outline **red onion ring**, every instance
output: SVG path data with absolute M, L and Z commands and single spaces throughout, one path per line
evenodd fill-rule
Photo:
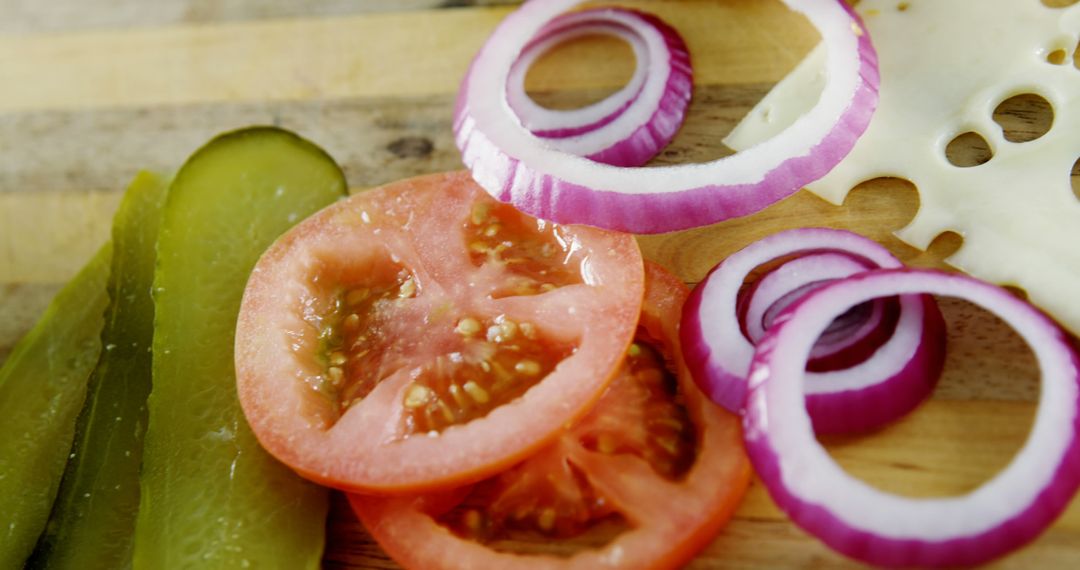
M 740 153 L 703 164 L 672 167 L 614 168 L 556 149 L 523 128 L 506 99 L 506 86 L 516 58 L 547 22 L 582 0 L 533 0 L 506 18 L 477 55 L 459 91 L 454 126 L 457 144 L 476 181 L 497 198 L 535 216 L 564 223 L 580 223 L 639 233 L 657 233 L 699 226 L 754 212 L 787 196 L 828 172 L 846 155 L 866 127 L 877 103 L 877 56 L 859 17 L 840 0 L 784 0 L 791 9 L 806 16 L 819 31 L 827 51 L 827 83 L 817 105 L 791 126 L 770 139 Z M 683 88 L 674 74 L 654 74 L 646 80 L 639 95 L 643 109 L 657 108 L 656 115 L 665 115 L 672 108 L 671 95 Z M 613 137 L 631 144 L 647 144 L 653 130 L 641 126 L 651 120 L 627 111 L 607 125 Z M 660 65 L 663 48 L 650 41 L 650 61 Z
M 855 307 L 856 312 L 852 315 L 843 315 L 818 339 L 808 364 L 808 370 L 814 372 L 825 372 L 850 367 L 863 361 L 884 344 L 893 333 L 899 318 L 900 306 L 897 299 L 877 300 L 866 307 Z M 810 290 L 794 292 L 792 296 L 792 303 L 806 294 Z M 768 326 L 771 327 L 775 315 L 766 315 Z
M 741 411 L 745 399 L 748 371 L 755 347 L 741 332 L 736 307 L 737 295 L 746 277 L 757 267 L 772 260 L 799 253 L 838 252 L 847 258 L 856 257 L 864 267 L 899 268 L 903 265 L 878 243 L 849 232 L 822 228 L 804 228 L 777 233 L 752 244 L 730 256 L 714 268 L 693 292 L 685 308 L 681 331 L 685 358 L 701 388 L 717 403 L 734 412 Z M 806 387 L 807 408 L 818 433 L 843 433 L 873 429 L 904 415 L 920 403 L 933 389 L 944 361 L 944 323 L 933 299 L 919 296 L 899 297 L 899 316 L 890 337 L 879 345 L 872 346 L 873 353 L 851 361 L 840 369 L 809 372 Z M 847 277 L 856 266 L 844 261 L 837 266 L 836 277 Z M 814 257 L 819 262 L 838 262 L 841 257 Z M 822 270 L 814 278 L 827 274 Z
M 810 372 L 805 392 L 807 407 L 817 434 L 829 434 L 864 432 L 879 428 L 909 413 L 931 394 L 940 376 L 945 357 L 946 326 L 935 301 L 930 296 L 901 296 L 900 301 L 899 320 L 891 337 L 868 358 L 849 367 L 821 372 Z
M 691 97 L 692 77 L 689 54 L 683 41 L 676 31 L 661 20 L 651 15 L 623 8 L 600 8 L 565 14 L 552 20 L 524 50 L 512 68 L 507 89 L 507 100 L 520 119 L 523 126 L 563 151 L 618 166 L 639 166 L 646 163 L 669 143 L 681 125 Z M 624 40 L 632 49 L 637 63 L 632 77 L 622 89 L 598 102 L 574 110 L 553 110 L 538 105 L 526 93 L 524 83 L 527 70 L 538 58 L 563 42 L 588 35 L 608 35 Z M 669 84 L 679 88 L 668 95 L 666 113 L 658 114 L 656 108 L 644 110 L 638 108 L 647 102 L 639 96 L 648 77 L 657 73 L 671 73 Z M 652 138 L 613 137 L 609 125 L 625 112 L 649 119 L 647 126 L 653 134 Z M 661 65 L 651 65 L 655 55 L 650 54 L 649 45 L 662 46 Z
M 967 566 L 996 558 L 1032 540 L 1062 512 L 1080 484 L 1080 360 L 1061 329 L 1041 312 L 1000 288 L 957 274 L 910 270 L 881 270 L 856 275 L 813 292 L 787 312 L 758 346 L 750 373 L 750 391 L 744 423 L 745 437 L 754 466 L 778 505 L 800 526 L 844 554 L 877 566 Z M 975 491 L 962 496 L 940 499 L 910 499 L 882 492 L 845 473 L 816 440 L 802 400 L 803 368 L 813 338 L 828 325 L 832 317 L 857 303 L 890 295 L 910 295 L 926 293 L 961 298 L 987 309 L 1005 321 L 1030 345 L 1041 372 L 1041 395 L 1031 434 L 1010 465 Z
M 754 343 L 758 342 L 765 332 L 767 320 L 766 316 L 781 311 L 798 297 L 805 295 L 811 289 L 821 287 L 828 281 L 867 271 L 871 266 L 857 258 L 843 253 L 826 251 L 821 253 L 807 254 L 785 262 L 756 281 L 752 291 L 746 298 L 745 313 L 741 316 L 748 339 Z
M 778 314 L 811 291 L 833 280 L 869 270 L 875 266 L 843 252 L 823 252 L 803 255 L 780 265 L 756 281 L 745 296 L 740 292 L 738 311 L 741 327 L 747 339 L 756 344 Z M 863 361 L 882 345 L 894 332 L 899 313 L 899 306 L 895 299 L 883 299 L 858 306 L 836 319 L 815 343 L 806 370 L 821 372 L 850 367 Z

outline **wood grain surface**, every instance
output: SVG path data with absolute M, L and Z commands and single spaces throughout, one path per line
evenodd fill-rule
M 58 0 L 0 0 L 0 287 L 0 359 L 4 358 L 59 288 L 106 238 L 113 210 L 126 183 L 138 169 L 172 170 L 213 134 L 251 124 L 276 124 L 296 131 L 325 147 L 344 167 L 354 190 L 418 174 L 461 168 L 450 131 L 453 98 L 468 60 L 509 8 L 510 1 L 370 0 L 366 1 Z M 846 469 L 882 488 L 915 497 L 967 493 L 1006 464 L 1027 436 L 1038 396 L 1037 371 L 1027 347 L 996 319 L 961 302 L 943 301 L 950 326 L 948 368 L 934 399 L 894 426 L 868 437 L 827 439 L 829 451 Z M 815 33 L 774 0 L 664 0 L 628 3 L 660 14 L 682 32 L 694 57 L 696 85 L 688 121 L 675 141 L 655 162 L 669 164 L 706 160 L 728 154 L 719 140 L 816 41 Z M 944 234 L 925 252 L 914 250 L 892 236 L 918 209 L 917 191 L 902 180 L 867 181 L 839 208 L 804 192 L 753 216 L 687 232 L 639 238 L 645 254 L 694 284 L 721 258 L 754 240 L 784 228 L 819 225 L 851 229 L 878 240 L 914 266 L 939 267 L 961 238 Z M 734 520 L 689 567 L 693 568 L 834 568 L 857 567 L 793 526 L 756 482 Z M 552 106 L 574 106 L 614 91 L 628 78 L 634 64 L 626 47 L 611 39 L 587 38 L 566 46 L 539 62 L 529 75 L 528 86 L 538 100 Z M 397 568 L 369 538 L 338 496 L 328 522 L 327 568 Z M 1080 567 L 1080 507 L 1076 504 L 1036 543 L 994 564 L 999 568 Z M 1016 131 L 1038 128 L 1042 113 L 1022 107 L 1004 114 L 1003 121 Z M 977 147 L 957 150 L 975 157 Z

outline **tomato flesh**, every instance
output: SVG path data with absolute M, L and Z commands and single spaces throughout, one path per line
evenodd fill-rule
M 680 400 L 675 377 L 667 368 L 659 351 L 641 330 L 616 377 L 596 406 L 575 428 L 571 435 L 504 473 L 474 486 L 460 508 L 438 518 L 439 522 L 461 536 L 487 543 L 513 539 L 523 532 L 552 537 L 569 538 L 584 533 L 595 525 L 610 523 L 618 514 L 596 491 L 572 460 L 576 445 L 588 451 L 607 455 L 626 454 L 641 458 L 661 477 L 674 481 L 686 474 L 694 460 L 696 439 L 693 425 Z
M 516 463 L 557 436 L 563 426 L 585 414 L 613 376 L 633 335 L 644 284 L 640 253 L 632 237 L 592 228 L 560 226 L 538 221 L 492 200 L 464 172 L 418 178 L 371 190 L 334 205 L 303 222 L 266 252 L 249 281 L 237 329 L 237 386 L 248 420 L 261 443 L 277 458 L 311 480 L 349 491 L 407 493 L 474 482 Z
M 630 347 L 619 382 L 613 384 L 598 407 L 577 429 L 582 445 L 588 450 L 606 454 L 628 453 L 640 457 L 649 464 L 658 475 L 671 480 L 676 480 L 686 473 L 692 464 L 695 456 L 696 434 L 679 392 L 675 375 L 667 368 L 659 347 L 653 344 L 645 334 L 639 334 L 637 341 Z
M 573 255 L 573 239 L 563 227 L 545 221 L 523 217 L 511 206 L 504 204 L 478 203 L 472 209 L 466 231 L 471 262 L 476 266 L 504 264 L 510 274 L 504 289 L 496 292 L 494 296 L 524 295 L 539 294 L 559 287 L 582 282 L 581 274 L 569 262 Z
M 535 327 L 529 323 L 518 324 L 503 314 L 487 321 L 466 317 L 458 321 L 455 331 L 463 336 L 461 349 L 439 357 L 406 388 L 402 404 L 407 410 L 405 430 L 407 434 L 440 431 L 451 425 L 461 424 L 486 415 L 492 410 L 522 396 L 526 391 L 551 372 L 560 361 L 573 352 L 572 347 L 548 342 L 538 338 Z M 484 336 L 469 332 L 476 329 Z
M 501 314 L 490 317 L 463 315 L 453 323 L 445 319 L 435 325 L 442 330 L 423 333 L 428 340 L 439 339 L 440 353 L 416 371 L 402 398 L 405 414 L 401 437 L 435 432 L 485 416 L 490 411 L 521 396 L 574 351 L 574 344 L 543 339 L 536 325 Z M 308 381 L 311 386 L 336 401 L 340 414 L 364 399 L 380 381 L 407 364 L 407 330 L 394 335 L 393 321 L 431 319 L 410 314 L 423 305 L 408 305 L 420 293 L 413 273 L 393 263 L 361 282 L 333 293 L 333 303 L 324 313 L 316 309 L 318 301 L 311 299 L 304 319 L 317 331 L 322 342 L 315 356 L 322 372 Z M 543 221 L 532 220 L 506 206 L 480 201 L 474 203 L 463 233 L 469 245 L 469 255 L 474 266 L 503 265 L 508 269 L 507 285 L 490 296 L 534 295 L 583 281 L 570 263 L 573 256 L 569 240 L 560 237 L 566 230 Z M 446 334 L 449 325 L 455 334 Z
M 485 568 L 660 568 L 681 565 L 710 540 L 732 513 L 749 484 L 750 468 L 742 448 L 738 418 L 709 404 L 690 378 L 678 352 L 676 326 L 688 290 L 658 266 L 649 266 L 640 328 L 614 380 L 592 411 L 547 447 L 512 468 L 472 486 L 447 493 L 409 498 L 385 498 L 351 495 L 349 501 L 365 525 L 390 556 L 407 567 L 433 569 L 455 566 Z

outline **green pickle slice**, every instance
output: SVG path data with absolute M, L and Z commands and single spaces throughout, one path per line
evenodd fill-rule
M 235 323 L 246 280 L 262 252 L 284 231 L 308 215 L 345 195 L 346 183 L 339 166 L 318 147 L 286 131 L 262 126 L 223 135 L 196 152 L 177 174 L 169 190 L 160 230 L 154 286 L 155 308 L 153 387 L 148 401 L 149 425 L 145 436 L 140 505 L 136 526 L 134 562 L 135 569 L 212 568 L 319 568 L 324 545 L 327 491 L 303 480 L 263 451 L 246 423 L 236 396 L 233 353 Z
M 70 453 L 77 418 L 85 398 L 88 378 L 101 353 L 100 337 L 107 303 L 106 282 L 109 274 L 111 247 L 107 244 L 59 293 L 33 328 L 16 346 L 0 369 L 0 569 L 21 569 L 45 527 Z
M 104 350 L 90 378 L 85 405 L 77 423 L 72 451 L 48 525 L 27 568 L 72 569 L 117 569 L 130 567 L 135 520 L 139 504 L 139 467 L 142 456 L 142 441 L 146 426 L 146 400 L 150 390 L 154 307 L 150 292 L 153 283 L 156 237 L 169 181 L 158 175 L 142 171 L 129 187 L 113 220 L 112 237 L 114 252 L 108 289 L 110 299 L 101 340 Z

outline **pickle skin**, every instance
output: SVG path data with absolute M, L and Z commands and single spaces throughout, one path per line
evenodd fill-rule
M 46 530 L 26 568 L 61 570 L 121 569 L 130 567 L 135 521 L 139 503 L 139 472 L 146 421 L 146 399 L 150 391 L 154 304 L 150 294 L 154 273 L 157 233 L 168 184 L 166 177 L 141 171 L 129 186 L 113 220 L 112 237 L 114 252 L 108 284 L 109 302 L 101 342 L 105 349 L 89 381 L 86 401 L 76 427 L 72 452 Z
M 154 291 L 156 313 L 153 346 L 153 388 L 148 402 L 149 424 L 145 438 L 140 506 L 136 524 L 134 569 L 168 570 L 175 568 L 320 568 L 329 492 L 302 479 L 263 450 L 248 427 L 236 396 L 233 351 L 235 323 L 247 278 L 262 252 L 284 231 L 313 212 L 346 195 L 347 186 L 339 166 L 321 149 L 293 134 L 276 128 L 262 127 L 221 135 L 196 152 L 177 174 L 169 190 L 159 236 Z
M 111 245 L 106 244 L 78 274 L 61 290 L 32 329 L 15 347 L 0 369 L 0 569 L 21 569 L 46 525 L 70 453 L 77 418 L 84 402 L 88 379 L 101 353 L 100 336 L 108 299 L 106 288 L 112 253 Z

